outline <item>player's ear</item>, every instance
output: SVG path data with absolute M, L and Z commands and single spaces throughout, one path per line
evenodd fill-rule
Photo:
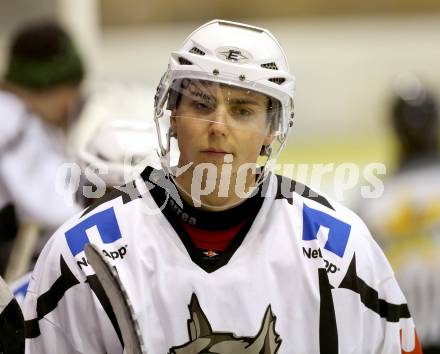
M 272 130 L 270 130 L 265 137 L 263 141 L 263 145 L 266 146 L 271 144 L 275 138 L 274 134 L 273 134 Z

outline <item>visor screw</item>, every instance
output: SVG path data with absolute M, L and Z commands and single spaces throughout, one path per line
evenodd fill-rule
M 214 69 L 213 71 L 213 75 L 217 76 L 218 74 L 219 76 L 219 70 L 218 69 Z
M 246 79 L 245 75 L 241 74 L 239 77 L 239 79 L 240 81 L 244 81 Z

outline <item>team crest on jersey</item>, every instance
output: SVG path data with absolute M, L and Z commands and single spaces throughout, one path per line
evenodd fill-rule
M 282 341 L 275 329 L 276 317 L 272 312 L 270 304 L 266 309 L 260 329 L 255 337 L 239 337 L 230 332 L 217 332 L 213 331 L 209 321 L 205 314 L 201 308 L 196 295 L 193 294 L 189 305 L 190 317 L 188 321 L 188 327 L 189 341 L 183 345 L 172 347 L 167 354 L 199 354 L 203 353 L 232 354 L 275 354 L 277 353 Z

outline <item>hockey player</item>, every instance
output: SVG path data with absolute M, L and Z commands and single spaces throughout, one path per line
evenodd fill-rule
M 440 277 L 438 272 L 440 264 L 440 184 L 439 115 L 437 102 L 432 94 L 414 74 L 406 73 L 400 75 L 396 80 L 396 93 L 390 116 L 399 145 L 399 161 L 396 174 L 385 182 L 385 192 L 381 198 L 372 200 L 362 205 L 361 214 L 386 253 L 396 273 L 397 278 L 408 299 L 425 353 L 440 354 Z
M 68 160 L 65 145 L 64 132 L 68 124 L 69 114 L 78 101 L 80 84 L 84 76 L 83 64 L 70 38 L 59 26 L 49 22 L 39 22 L 24 27 L 14 35 L 12 42 L 5 74 L 0 83 L 0 117 L 2 124 L 0 131 L 0 220 L 1 234 L 0 275 L 5 271 L 11 247 L 20 226 L 23 235 L 38 234 L 37 228 L 50 235 L 70 216 L 79 211 L 79 207 L 72 204 L 68 205 L 60 195 L 55 192 L 55 180 L 58 166 Z M 29 235 L 27 242 L 31 242 Z
M 360 219 L 344 207 L 289 179 L 271 174 L 270 169 L 285 144 L 293 122 L 294 77 L 290 74 L 285 54 L 276 39 L 266 30 L 244 24 L 214 20 L 195 30 L 178 51 L 172 53 L 168 69 L 160 82 L 155 100 L 155 113 L 160 149 L 161 170 L 146 167 L 140 178 L 105 197 L 65 223 L 55 234 L 43 251 L 34 271 L 25 301 L 26 353 L 123 353 L 123 343 L 113 310 L 84 254 L 85 244 L 95 243 L 116 269 L 127 291 L 137 316 L 146 351 L 150 353 L 283 353 L 421 353 L 414 327 L 406 302 L 387 261 Z M 178 156 L 172 156 L 173 145 L 177 145 Z

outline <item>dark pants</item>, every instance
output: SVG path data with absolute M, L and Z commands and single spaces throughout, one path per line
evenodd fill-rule
M 0 209 L 0 275 L 3 276 L 5 272 L 9 259 L 10 254 L 18 231 L 18 224 L 15 212 L 14 206 L 12 204 L 8 204 Z

